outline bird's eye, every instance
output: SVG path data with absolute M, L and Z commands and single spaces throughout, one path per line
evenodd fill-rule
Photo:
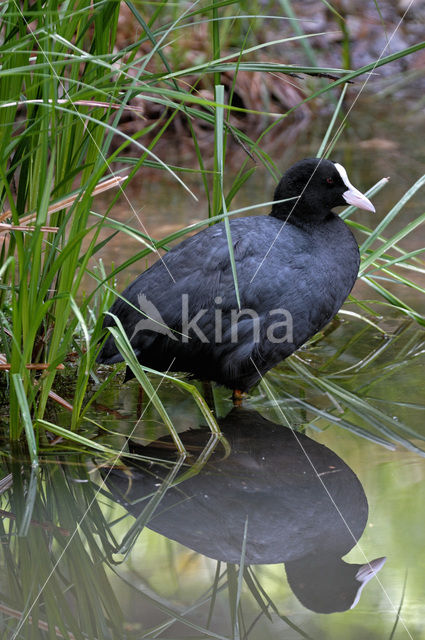
M 329 177 L 326 180 L 328 184 L 332 185 L 334 182 L 333 178 Z

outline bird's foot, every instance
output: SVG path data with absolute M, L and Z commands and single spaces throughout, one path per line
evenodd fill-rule
M 233 406 L 236 407 L 241 407 L 243 402 L 243 398 L 244 398 L 246 394 L 240 390 L 234 388 L 232 396 Z

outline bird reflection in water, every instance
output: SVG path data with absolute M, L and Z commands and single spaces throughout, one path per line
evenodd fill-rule
M 363 488 L 354 472 L 331 450 L 306 436 L 269 421 L 252 410 L 234 409 L 219 424 L 231 448 L 230 454 L 226 456 L 220 444 L 198 473 L 170 487 L 164 494 L 147 525 L 151 529 L 213 559 L 236 564 L 240 563 L 245 530 L 245 564 L 269 564 L 284 563 L 288 582 L 294 594 L 305 607 L 315 612 L 328 613 L 350 609 L 357 604 L 363 587 L 381 569 L 386 559 L 382 557 L 363 564 L 351 564 L 341 560 L 362 536 L 368 517 L 368 504 Z M 137 517 L 147 505 L 143 497 L 152 495 L 169 472 L 166 464 L 147 463 L 131 467 L 131 483 L 128 474 L 115 469 L 110 472 L 106 481 L 114 499 Z M 167 437 L 145 447 L 132 443 L 132 450 L 145 456 L 173 460 L 172 448 L 167 449 Z M 211 434 L 208 430 L 200 429 L 181 434 L 188 451 L 202 450 Z

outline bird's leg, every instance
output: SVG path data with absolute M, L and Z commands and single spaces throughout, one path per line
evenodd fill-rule
M 242 406 L 243 398 L 245 397 L 245 393 L 238 389 L 234 389 L 232 394 L 232 398 L 233 406 L 236 407 L 240 407 Z
M 208 406 L 213 413 L 215 411 L 214 396 L 213 394 L 211 382 L 206 380 L 202 381 L 203 396 Z

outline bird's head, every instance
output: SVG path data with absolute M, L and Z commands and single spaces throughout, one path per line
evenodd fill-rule
M 308 158 L 298 162 L 285 172 L 275 191 L 274 202 L 271 215 L 275 217 L 293 222 L 317 222 L 329 216 L 333 208 L 339 206 L 353 205 L 364 210 L 374 212 L 375 208 L 368 198 L 352 185 L 349 180 L 346 171 L 342 165 L 325 159 L 313 158 Z M 294 198 L 285 202 L 277 202 L 287 198 Z

